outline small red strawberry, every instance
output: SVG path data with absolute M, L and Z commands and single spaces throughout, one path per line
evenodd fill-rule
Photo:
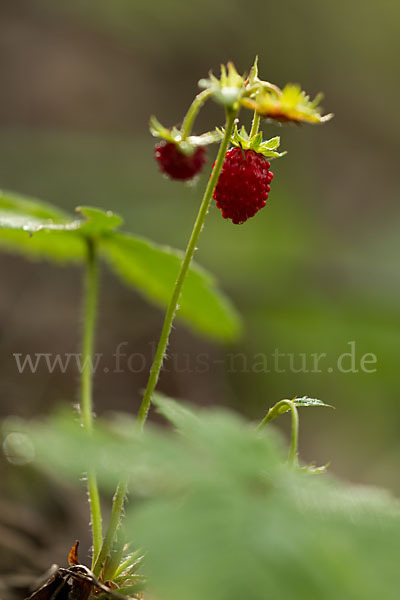
M 270 170 L 270 164 L 262 154 L 250 149 L 244 150 L 236 146 L 227 152 L 218 182 L 213 195 L 218 208 L 222 211 L 223 218 L 230 218 L 234 224 L 244 223 L 249 218 L 255 215 L 266 203 L 270 189 L 270 184 L 273 178 L 273 174 Z
M 155 146 L 155 157 L 160 166 L 160 170 L 164 173 L 168 175 L 173 179 L 180 180 L 187 180 L 192 178 L 201 171 L 206 159 L 206 149 L 202 146 L 197 147 L 192 154 L 184 154 L 174 142 L 161 142 Z

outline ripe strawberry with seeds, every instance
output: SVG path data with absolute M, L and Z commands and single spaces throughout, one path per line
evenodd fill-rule
M 160 166 L 160 170 L 173 179 L 178 180 L 188 180 L 200 173 L 205 162 L 206 158 L 206 149 L 202 146 L 197 146 L 192 153 L 188 154 L 183 152 L 179 149 L 178 145 L 172 142 L 161 142 L 155 146 L 155 157 Z
M 227 152 L 219 179 L 213 195 L 218 208 L 222 211 L 223 218 L 231 219 L 234 224 L 241 224 L 254 215 L 266 205 L 273 175 L 270 170 L 270 164 L 262 154 L 250 149 L 244 150 L 236 146 Z

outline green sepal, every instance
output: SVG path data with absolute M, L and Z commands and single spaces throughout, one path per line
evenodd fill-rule
M 153 114 L 149 121 L 149 125 L 150 133 L 155 137 L 159 137 L 164 139 L 168 141 L 173 141 L 172 131 L 164 127 Z
M 276 150 L 280 144 L 280 138 L 279 136 L 263 141 L 262 132 L 259 132 L 251 138 L 243 125 L 239 131 L 236 124 L 234 131 L 230 141 L 235 146 L 247 150 L 251 149 L 269 159 L 279 158 L 284 156 L 288 152 L 277 152 Z M 222 138 L 224 134 L 224 129 L 217 129 L 218 135 Z
M 258 55 L 256 55 L 255 59 L 250 71 L 248 79 L 246 83 L 251 86 L 254 84 L 259 81 L 258 76 Z
M 229 62 L 226 66 L 221 64 L 221 74 L 220 79 L 217 78 L 210 72 L 208 79 L 201 79 L 199 82 L 199 87 L 205 89 L 210 89 L 213 93 L 214 100 L 227 108 L 234 109 L 238 108 L 240 99 L 245 91 L 245 82 L 243 77 L 239 75 L 233 63 Z
M 241 104 L 245 107 L 255 111 L 262 117 L 281 122 L 308 123 L 323 123 L 329 121 L 333 116 L 332 112 L 323 116 L 319 104 L 324 95 L 318 94 L 312 101 L 309 95 L 297 84 L 286 84 L 282 90 L 276 86 L 268 83 L 259 81 L 248 90 L 248 93 L 241 99 Z
M 216 132 L 207 132 L 198 136 L 192 135 L 183 139 L 182 131 L 175 126 L 170 129 L 165 128 L 157 119 L 155 116 L 151 116 L 149 125 L 151 134 L 155 137 L 161 138 L 167 142 L 174 143 L 184 155 L 190 155 L 194 153 L 197 147 L 201 146 L 203 147 L 218 142 L 220 138 Z

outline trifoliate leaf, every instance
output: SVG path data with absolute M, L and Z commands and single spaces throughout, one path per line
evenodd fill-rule
M 81 218 L 75 219 L 45 203 L 16 195 L 2 193 L 0 197 L 0 246 L 31 258 L 43 258 L 59 262 L 84 261 L 87 257 L 87 239 L 97 239 L 104 256 L 119 275 L 153 301 L 162 306 L 168 305 L 183 256 L 181 252 L 157 245 L 145 239 L 114 233 L 123 220 L 114 213 L 91 207 L 78 208 Z M 214 338 L 233 339 L 238 336 L 240 329 L 240 318 L 228 299 L 218 290 L 212 276 L 198 266 L 193 265 L 188 274 L 181 297 L 178 317 L 196 330 Z
M 109 211 L 105 211 L 91 207 L 81 207 L 76 210 L 81 214 L 81 218 L 75 218 L 48 204 L 12 193 L 1 193 L 0 198 L 0 245 L 4 247 L 32 258 L 45 258 L 56 261 L 67 262 L 85 259 L 87 251 L 86 238 L 98 237 L 108 234 L 120 225 L 122 221 L 121 217 Z
M 6 192 L 0 191 L 0 229 L 9 229 L 22 230 L 30 233 L 40 228 L 57 224 L 67 224 L 71 219 L 69 215 L 47 203 L 11 192 Z
M 3 191 L 0 195 L 0 246 L 10 251 L 19 253 L 30 258 L 43 258 L 59 262 L 71 262 L 84 260 L 87 250 L 83 236 L 75 234 L 70 228 L 75 229 L 76 223 L 73 217 L 46 203 L 20 195 Z
M 9 192 L 0 192 L 0 229 L 7 229 L 22 230 L 32 234 L 42 230 L 51 231 L 79 231 L 88 235 L 108 232 L 118 227 L 122 222 L 122 217 L 111 212 L 92 207 L 78 207 L 75 211 L 83 215 L 84 219 L 74 219 L 67 214 L 52 205 Z
M 120 473 L 131 473 L 130 496 L 138 499 L 127 505 L 124 527 L 127 537 L 146 551 L 142 572 L 148 576 L 147 596 L 169 600 L 226 600 L 238 596 L 253 600 L 311 599 L 392 600 L 398 599 L 398 541 L 400 537 L 400 505 L 389 493 L 364 486 L 347 485 L 327 476 L 311 477 L 300 469 L 288 469 L 273 429 L 266 429 L 262 436 L 239 417 L 227 411 L 206 410 L 199 413 L 192 437 L 150 426 L 141 436 L 133 434 L 133 424 L 128 415 L 124 420 L 132 433 L 120 436 L 100 422 L 90 437 L 68 418 L 53 419 L 46 423 L 29 423 L 29 434 L 35 449 L 37 463 L 64 477 L 79 479 L 88 466 L 96 469 L 102 488 L 110 489 Z
M 184 403 L 179 402 L 157 392 L 153 394 L 152 401 L 156 407 L 158 412 L 169 422 L 174 425 L 177 429 L 182 431 L 190 423 L 197 422 L 198 418 L 195 412 Z
M 183 256 L 181 252 L 167 247 L 158 245 L 143 238 L 119 234 L 115 234 L 102 240 L 101 247 L 103 255 L 115 272 L 127 283 L 137 289 L 149 299 L 159 305 L 164 305 L 169 302 L 175 282 L 177 278 Z M 211 337 L 229 340 L 238 336 L 240 329 L 240 320 L 238 314 L 229 301 L 217 288 L 213 277 L 198 265 L 192 264 L 184 284 L 178 310 L 177 317 L 196 330 Z

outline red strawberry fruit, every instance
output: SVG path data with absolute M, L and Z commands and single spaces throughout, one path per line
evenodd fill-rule
M 201 171 L 206 159 L 206 149 L 202 146 L 198 146 L 193 153 L 188 155 L 183 153 L 175 143 L 171 142 L 161 142 L 155 146 L 155 157 L 160 166 L 160 170 L 164 173 L 168 175 L 173 179 L 180 180 L 187 180 L 192 178 Z
M 249 218 L 255 215 L 266 203 L 270 189 L 270 184 L 273 178 L 273 174 L 270 170 L 270 164 L 262 154 L 250 149 L 244 150 L 236 146 L 227 152 L 218 182 L 213 195 L 218 208 L 222 211 L 223 218 L 231 219 L 234 224 L 244 223 Z

